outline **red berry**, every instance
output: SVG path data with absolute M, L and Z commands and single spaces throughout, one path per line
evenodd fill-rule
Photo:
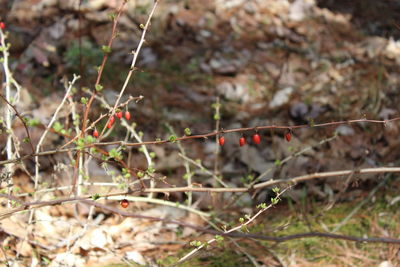
M 239 140 L 239 144 L 240 146 L 244 146 L 246 143 L 246 139 L 243 137 L 242 136 Z
M 116 116 L 119 118 L 117 119 L 121 119 L 123 115 L 122 112 L 123 111 L 120 111 L 116 113 Z
M 252 138 L 253 143 L 258 145 L 258 143 L 259 145 L 261 140 L 260 139 L 260 135 L 257 133 L 253 135 Z
M 93 136 L 96 138 L 98 138 L 99 134 L 96 128 L 93 133 Z
M 129 201 L 126 199 L 124 199 L 120 201 L 120 204 L 122 208 L 127 208 L 129 205 Z
M 219 144 L 220 146 L 224 146 L 225 140 L 226 139 L 222 136 L 220 137 L 219 138 Z
M 3 29 L 1 30 L 5 29 L 5 23 L 4 22 L 0 22 L 0 29 Z
M 115 118 L 113 115 L 111 118 L 110 116 L 108 123 L 107 124 L 107 128 L 110 129 L 112 127 L 115 120 Z
M 285 136 L 286 141 L 289 142 L 291 141 L 292 135 L 290 131 L 286 133 Z
M 130 112 L 128 111 L 126 111 L 125 114 L 125 118 L 126 120 L 130 120 L 131 116 Z

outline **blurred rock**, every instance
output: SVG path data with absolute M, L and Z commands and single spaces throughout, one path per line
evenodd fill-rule
M 301 102 L 298 102 L 291 106 L 290 111 L 290 115 L 295 119 L 301 119 L 305 118 L 305 117 L 308 112 L 308 106 L 305 104 Z
M 244 85 L 239 83 L 231 83 L 226 81 L 217 85 L 217 92 L 221 95 L 225 97 L 226 99 L 234 101 L 246 102 L 250 100 L 250 97 Z
M 384 120 L 389 119 L 389 118 L 397 113 L 397 111 L 393 109 L 388 108 L 384 108 L 380 111 L 379 116 L 379 118 Z
M 335 129 L 336 133 L 340 134 L 338 135 L 347 136 L 354 135 L 355 133 L 354 129 L 350 126 L 346 125 L 341 125 Z
M 260 153 L 257 148 L 254 147 L 249 145 L 247 145 L 241 148 L 240 147 L 240 152 L 239 156 L 240 160 L 244 163 L 251 169 L 259 173 L 261 173 L 265 171 L 270 168 L 274 168 L 274 163 L 265 161 L 263 157 L 260 154 Z
M 292 95 L 293 89 L 292 87 L 288 87 L 281 90 L 280 90 L 276 93 L 275 94 L 272 100 L 269 105 L 270 108 L 276 108 L 286 104 L 289 100 L 291 93 Z

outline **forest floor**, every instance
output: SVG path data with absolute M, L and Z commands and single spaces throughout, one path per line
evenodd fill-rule
M 289 144 L 283 138 L 285 131 L 279 130 L 260 131 L 262 145 L 238 146 L 239 133 L 226 134 L 226 144 L 216 157 L 217 144 L 213 139 L 182 141 L 183 149 L 189 158 L 200 161 L 205 169 L 214 170 L 229 186 L 241 187 L 268 169 L 271 173 L 261 180 L 287 178 L 317 172 L 344 170 L 400 165 L 400 129 L 398 121 L 387 125 L 360 123 L 314 128 L 313 124 L 363 118 L 385 120 L 399 116 L 400 60 L 400 33 L 397 1 L 354 1 L 354 6 L 348 5 L 348 1 L 333 5 L 331 1 L 298 0 L 294 1 L 167 1 L 160 1 L 139 58 L 138 67 L 125 95 L 144 96 L 144 101 L 128 105 L 138 129 L 145 140 L 166 139 L 175 131 L 179 137 L 189 127 L 193 135 L 214 132 L 216 127 L 214 102 L 222 104 L 218 121 L 222 129 L 272 125 L 293 126 L 307 123 L 310 127 L 293 130 L 293 138 Z M 93 89 L 96 76 L 95 66 L 100 64 L 102 57 L 101 45 L 106 44 L 111 32 L 110 12 L 118 7 L 119 1 L 84 1 L 80 7 L 69 1 L 64 2 L 37 0 L 33 6 L 30 1 L 10 2 L 0 13 L 9 26 L 12 58 L 11 66 L 16 78 L 24 87 L 18 109 L 44 125 L 62 100 L 64 91 L 61 79 L 78 72 L 82 77 L 76 87 Z M 173 263 L 193 249 L 189 244 L 192 240 L 206 241 L 214 236 L 167 224 L 117 216 L 106 212 L 90 213 L 88 207 L 79 207 L 81 220 L 91 214 L 92 220 L 84 232 L 71 204 L 43 208 L 37 212 L 36 241 L 47 246 L 42 247 L 26 242 L 28 228 L 25 214 L 2 220 L 0 225 L 8 237 L 3 245 L 9 258 L 18 257 L 23 266 L 36 256 L 43 265 L 92 266 L 168 265 Z M 318 231 L 361 237 L 385 237 L 400 238 L 400 213 L 399 178 L 397 174 L 356 175 L 349 177 L 338 177 L 301 183 L 286 193 L 278 205 L 269 210 L 248 229 L 252 233 L 279 236 Z M 225 243 L 205 249 L 184 266 L 386 266 L 400 266 L 400 245 L 352 242 L 342 240 L 313 237 L 278 243 L 248 239 L 227 239 Z M 119 24 L 120 33 L 114 43 L 103 77 L 104 98 L 112 104 L 124 81 L 131 59 L 131 51 L 135 49 L 141 34 L 140 24 L 146 19 L 153 1 L 131 1 Z M 245 214 L 254 213 L 256 205 L 272 198 L 271 190 L 262 190 L 251 196 L 244 194 L 231 204 L 231 194 L 207 197 L 200 193 L 193 195 L 196 209 L 211 213 L 229 225 L 234 224 Z M 158 175 L 167 177 L 168 184 L 158 181 L 158 187 L 169 185 L 185 186 L 185 162 L 179 154 L 183 152 L 174 143 L 163 146 L 148 146 L 155 154 L 155 168 Z M 139 202 L 131 205 L 129 209 L 144 215 L 174 219 L 206 226 L 208 221 L 200 216 L 175 207 Z M 59 155 L 42 159 L 41 174 L 53 177 L 57 163 L 67 161 L 67 155 Z M 90 182 L 111 182 L 109 172 L 105 173 L 98 160 L 90 166 Z M 32 193 L 33 183 L 21 171 L 12 180 L 22 193 Z M 209 188 L 216 182 L 193 165 L 193 182 Z M 129 163 L 138 169 L 147 169 L 146 158 L 140 150 L 132 149 Z M 65 142 L 58 134 L 52 132 L 42 149 L 54 148 Z M 124 140 L 127 131 L 120 126 L 109 136 L 109 140 Z M 168 201 L 184 204 L 188 196 L 182 192 L 169 195 Z M 94 120 L 104 109 L 97 102 L 89 118 Z M 47 185 L 60 186 L 70 183 L 59 180 L 46 180 Z M 36 145 L 42 130 L 38 127 L 31 140 Z M 77 101 L 88 93 L 80 89 L 73 97 Z M 65 192 L 46 196 L 46 200 L 62 196 Z M 64 240 L 69 235 L 74 240 L 71 244 Z M 90 193 L 98 193 L 97 189 L 87 188 Z M 254 133 L 246 131 L 245 135 L 248 139 Z M 4 144 L 6 136 L 2 133 L 0 139 Z M 109 200 L 108 204 L 116 206 L 115 201 Z

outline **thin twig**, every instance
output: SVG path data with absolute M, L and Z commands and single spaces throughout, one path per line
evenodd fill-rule
M 372 123 L 381 124 L 385 126 L 391 122 L 400 121 L 400 116 L 395 118 L 386 120 L 376 120 L 362 119 L 324 123 L 311 125 L 303 124 L 305 125 L 290 126 L 286 126 L 270 125 L 250 127 L 230 129 L 226 130 L 215 131 L 210 133 L 202 134 L 187 136 L 178 137 L 175 141 L 184 141 L 194 139 L 203 139 L 215 136 L 224 133 L 243 132 L 259 130 L 272 129 L 291 129 L 291 130 L 303 128 L 317 128 L 321 127 L 334 126 L 346 124 L 365 123 Z M 171 141 L 167 139 L 163 140 L 155 141 L 149 141 L 138 143 L 123 143 L 123 145 L 128 146 L 137 146 L 153 144 L 157 145 L 162 144 L 170 143 Z M 118 145 L 122 145 L 122 141 L 114 141 L 110 142 L 106 142 L 91 144 L 94 145 L 99 146 Z
M 250 224 L 255 221 L 256 218 L 276 204 L 279 202 L 275 202 L 277 203 L 270 203 L 269 205 L 262 208 L 255 214 L 247 219 L 247 220 L 234 227 L 229 230 L 222 232 L 225 234 L 224 235 L 235 232 L 242 229 L 246 229 L 246 227 Z M 175 266 L 182 263 L 190 258 L 200 251 L 203 248 L 217 241 L 218 239 L 219 238 L 215 237 L 202 244 L 188 253 L 177 261 L 175 264 L 174 264 L 170 266 Z M 285 193 L 290 187 L 288 187 L 281 191 L 282 192 L 277 192 L 276 197 L 276 199 L 279 199 L 281 195 Z
M 124 211 L 95 201 L 89 200 L 89 197 L 75 197 L 71 198 L 46 201 L 27 202 L 18 208 L 18 212 L 25 210 L 29 207 L 32 208 L 38 208 L 50 205 L 56 205 L 69 202 L 69 203 L 78 201 L 86 204 L 95 206 L 99 208 L 125 217 L 129 217 L 154 221 L 161 221 L 165 223 L 170 223 L 179 225 L 184 227 L 188 227 L 196 230 L 211 234 L 239 238 L 249 238 L 277 242 L 284 242 L 296 239 L 302 238 L 317 237 L 339 239 L 356 242 L 368 242 L 377 243 L 400 244 L 400 239 L 375 237 L 366 238 L 342 235 L 328 233 L 316 232 L 301 233 L 292 235 L 276 237 L 274 236 L 265 236 L 261 234 L 236 232 L 230 231 L 225 232 L 208 229 L 195 225 L 179 221 L 143 215 Z M 0 213 L 0 220 L 1 220 L 17 212 L 4 211 Z M 254 220 L 256 216 L 254 215 L 252 220 L 245 223 L 248 224 Z M 0 195 L 0 197 L 4 197 L 9 198 L 10 196 Z M 256 215 L 260 213 L 260 210 Z
M 219 172 L 219 158 L 220 154 L 219 154 L 221 149 L 219 145 L 217 145 L 215 148 L 215 153 L 214 151 L 215 156 L 214 165 L 214 176 L 213 174 L 214 180 L 214 186 L 218 186 L 217 182 L 220 182 L 220 184 L 222 180 L 218 178 Z M 217 97 L 215 105 L 215 111 L 214 115 L 215 123 L 215 131 L 221 130 L 220 129 L 220 122 L 221 118 L 220 109 L 220 99 L 221 98 Z M 218 144 L 218 143 L 219 135 L 216 135 L 215 138 L 215 143 Z
M 323 127 L 343 124 L 366 123 L 374 123 L 386 125 L 390 122 L 400 121 L 400 116 L 392 119 L 386 120 L 370 120 L 362 119 L 343 121 L 334 122 L 328 123 L 317 124 L 313 126 L 306 125 L 288 126 L 280 125 L 282 126 L 270 125 L 259 126 L 248 128 L 237 128 L 228 130 L 224 130 L 217 132 L 195 135 L 179 137 L 178 136 L 177 141 L 185 141 L 193 139 L 202 139 L 217 135 L 222 133 L 250 131 L 254 131 L 256 129 L 289 129 L 302 128 Z M 96 146 L 107 146 L 111 145 L 128 146 L 137 146 L 148 145 L 153 144 L 158 145 L 170 143 L 170 140 L 162 140 L 158 141 L 150 141 L 135 143 L 130 143 L 121 141 L 103 142 L 99 142 L 91 144 L 85 146 L 86 148 Z M 35 156 L 52 155 L 50 154 L 63 153 L 68 152 L 72 150 L 76 150 L 76 148 L 64 149 L 65 145 L 62 148 L 54 150 L 42 152 L 37 154 L 26 155 L 22 157 L 10 160 L 0 161 L 0 165 L 8 164 L 13 163 Z
M 138 142 L 142 142 L 142 137 L 141 137 L 133 126 L 128 124 L 124 119 L 122 122 L 122 124 L 135 138 Z M 153 164 L 152 159 L 146 146 L 142 144 L 141 148 L 143 149 L 143 153 L 145 156 L 147 162 L 147 166 L 148 168 L 152 167 Z M 155 183 L 153 179 L 151 179 L 150 182 L 150 188 L 154 188 L 155 187 Z M 153 198 L 153 194 L 152 193 L 147 197 L 152 198 Z
M 35 152 L 31 139 L 30 133 L 25 121 L 24 120 L 14 105 L 12 105 L 1 93 L 0 96 L 14 111 L 16 116 L 19 118 L 23 125 L 27 134 L 28 139 L 28 143 L 29 143 L 31 147 L 32 153 L 36 153 Z
M 188 187 L 192 187 L 192 177 L 193 175 L 191 171 L 190 166 L 187 160 L 184 160 L 183 163 L 185 170 L 186 179 L 187 185 Z M 184 148 L 180 142 L 177 143 L 178 149 L 180 150 L 179 157 L 180 155 L 183 159 L 187 158 L 186 156 L 186 152 Z M 172 126 L 170 124 L 166 123 L 166 126 L 172 135 L 176 136 L 176 133 Z M 187 192 L 188 199 L 187 200 L 188 205 L 191 206 L 192 204 L 192 192 Z M 154 188 L 154 185 L 153 187 L 150 188 Z
M 195 161 L 194 160 L 187 157 L 187 156 L 180 153 L 178 155 L 186 161 L 184 162 L 188 162 L 196 166 L 202 171 L 214 178 L 217 181 L 223 186 L 226 188 L 228 188 L 230 187 L 217 176 L 217 175 L 206 168 L 200 163 Z
M 130 67 L 130 69 L 125 80 L 125 81 L 115 102 L 111 116 L 113 116 L 118 105 L 128 85 L 130 79 L 133 73 L 136 69 L 135 65 L 140 51 L 144 42 L 145 42 L 145 36 L 151 21 L 153 15 L 158 3 L 158 0 L 155 0 L 154 3 L 147 20 L 143 27 L 143 31 L 138 45 L 136 49 L 136 51 L 132 51 L 133 57 Z M 102 131 L 100 135 L 101 137 L 104 132 L 106 128 L 106 126 L 105 126 Z
M 53 124 L 57 119 L 58 118 L 58 114 L 63 106 L 68 97 L 69 96 L 74 84 L 81 77 L 74 74 L 73 76 L 73 80 L 70 82 L 65 94 L 64 97 L 61 102 L 58 106 L 55 112 L 41 137 L 40 138 L 38 143 L 36 147 L 36 153 L 39 153 L 42 144 Z M 39 174 L 39 167 L 38 156 L 36 156 L 35 159 L 35 179 L 34 188 L 36 189 L 38 188 Z
M 97 93 L 96 87 L 100 85 L 100 83 L 105 66 L 108 59 L 109 53 L 105 50 L 103 57 L 102 62 L 99 68 L 97 78 L 96 77 L 95 89 L 92 90 L 92 95 L 87 104 L 85 108 L 82 124 L 82 130 L 81 135 L 85 134 L 88 117 L 91 106 Z M 111 48 L 114 40 L 117 36 L 117 27 L 119 19 L 127 2 L 128 1 L 122 1 L 122 2 L 118 10 L 116 15 L 113 20 L 113 24 L 111 36 L 107 45 L 110 50 Z

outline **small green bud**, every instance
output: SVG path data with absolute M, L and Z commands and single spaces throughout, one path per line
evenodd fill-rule
M 271 190 L 275 193 L 277 193 L 281 190 L 279 189 L 281 188 L 275 187 Z
M 190 136 L 191 135 L 191 131 L 190 128 L 185 128 L 184 132 L 186 136 Z
M 111 51 L 111 47 L 107 46 L 108 45 L 103 45 L 102 47 L 102 51 L 105 53 L 110 53 Z
M 147 172 L 150 173 L 154 173 L 155 172 L 155 168 L 151 166 L 149 168 L 148 166 Z
M 83 104 L 87 104 L 88 103 L 88 99 L 85 97 L 81 97 L 80 102 Z
M 96 84 L 95 87 L 96 91 L 98 92 L 102 91 L 103 87 L 101 84 Z
M 177 138 L 175 135 L 172 135 L 168 138 L 169 142 L 175 143 L 173 142 L 176 142 Z

